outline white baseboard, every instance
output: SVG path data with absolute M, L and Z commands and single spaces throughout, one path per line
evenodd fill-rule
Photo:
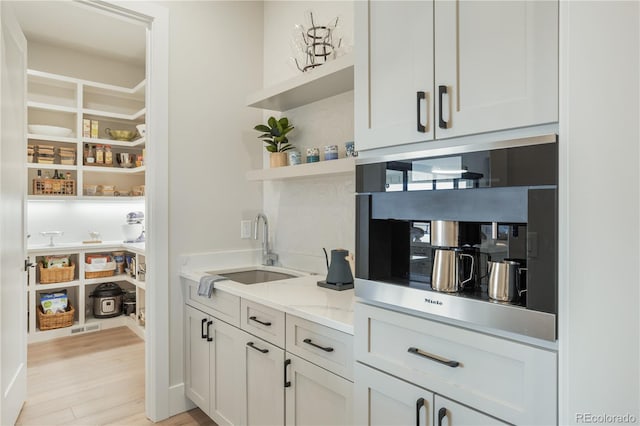
M 173 416 L 180 413 L 190 410 L 196 407 L 194 403 L 185 396 L 184 387 L 184 383 L 179 383 L 181 384 L 174 385 L 169 388 L 169 416 Z

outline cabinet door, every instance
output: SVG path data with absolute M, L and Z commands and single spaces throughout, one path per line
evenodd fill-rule
M 237 425 L 246 424 L 243 407 L 246 396 L 246 382 L 242 380 L 246 367 L 244 355 L 244 332 L 213 317 L 213 339 L 211 343 L 211 355 L 210 366 L 211 370 L 210 381 L 210 415 L 218 425 Z
M 461 135 L 540 124 L 558 121 L 558 2 L 546 1 L 456 1 L 438 0 L 435 4 L 435 83 L 436 127 L 435 134 L 437 139 Z M 439 95 L 440 87 L 446 87 L 446 94 Z M 440 122 L 440 106 L 445 123 Z
M 355 53 L 355 91 L 354 96 L 355 108 L 354 125 L 356 149 L 363 150 L 433 139 L 433 1 L 381 1 L 355 1 L 354 39 L 358 48 Z
M 209 370 L 210 352 L 210 344 L 206 339 L 207 325 L 211 318 L 202 312 L 185 304 L 185 394 L 190 399 L 207 414 L 209 414 L 210 378 Z
M 472 426 L 495 425 L 504 425 L 508 424 L 499 420 L 452 401 L 436 394 L 434 406 L 434 421 L 436 426 Z
M 356 362 L 355 369 L 354 398 L 354 424 L 359 425 L 381 426 L 404 425 L 417 425 L 428 426 L 432 425 L 433 394 L 421 388 L 395 378 L 391 376 Z
M 287 367 L 287 379 L 291 383 L 286 389 L 286 424 L 290 426 L 297 425 L 317 425 L 321 426 L 338 425 L 353 425 L 352 410 L 352 402 L 353 384 L 346 380 L 303 359 L 291 354 L 286 355 L 292 361 Z
M 283 425 L 285 416 L 284 385 L 284 350 L 244 332 L 244 347 L 246 363 L 246 384 L 247 388 L 246 411 L 247 425 Z

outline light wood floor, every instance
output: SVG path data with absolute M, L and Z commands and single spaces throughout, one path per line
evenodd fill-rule
M 29 345 L 28 352 L 28 397 L 16 424 L 27 426 L 75 425 L 89 426 L 98 425 L 148 425 L 153 423 L 146 418 L 144 412 L 144 342 L 125 326 L 77 336 L 72 336 Z M 216 425 L 201 410 L 196 409 L 173 417 L 157 424 L 170 426 L 189 425 Z

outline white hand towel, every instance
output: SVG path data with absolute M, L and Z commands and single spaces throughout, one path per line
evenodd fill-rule
M 198 293 L 199 296 L 207 297 L 211 297 L 214 287 L 214 283 L 220 281 L 228 279 L 218 275 L 205 275 L 200 278 L 198 289 Z

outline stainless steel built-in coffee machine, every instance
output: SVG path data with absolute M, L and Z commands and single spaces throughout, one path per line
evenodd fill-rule
M 557 148 L 554 135 L 532 139 L 498 143 L 486 150 L 460 149 L 440 150 L 438 156 L 403 154 L 358 162 L 356 175 L 357 181 L 356 296 L 387 303 L 555 341 L 555 319 L 557 312 Z

